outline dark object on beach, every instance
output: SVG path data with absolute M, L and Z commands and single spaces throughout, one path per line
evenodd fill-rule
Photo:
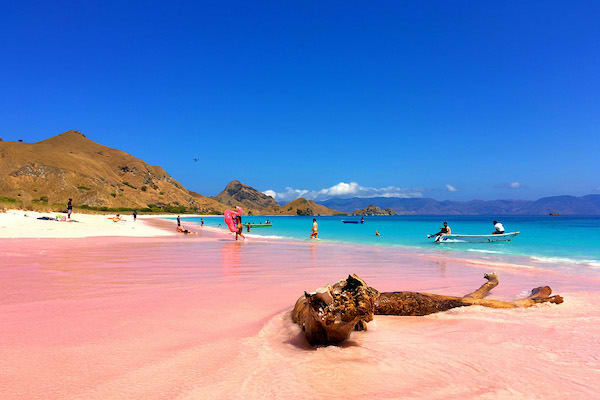
M 303 297 L 299 298 L 292 312 L 292 318 L 303 330 L 308 341 L 312 345 L 322 345 L 340 343 L 347 339 L 352 331 L 366 329 L 366 323 L 372 321 L 375 310 L 375 301 L 379 295 L 378 291 L 370 287 L 356 275 L 349 275 L 347 279 L 340 281 L 332 286 L 317 289 L 315 293 L 310 294 L 305 292 Z
M 46 220 L 57 221 L 57 219 L 55 218 L 44 216 L 43 217 L 39 217 L 36 219 L 41 220 Z
M 511 302 L 484 299 L 490 290 L 499 285 L 496 273 L 489 273 L 484 275 L 487 282 L 475 291 L 462 297 L 413 292 L 389 292 L 381 293 L 369 286 L 356 275 L 349 275 L 347 279 L 339 281 L 336 284 L 317 289 L 314 293 L 305 293 L 296 303 L 292 312 L 292 320 L 302 328 L 310 345 L 325 345 L 341 343 L 348 338 L 352 330 L 366 330 L 368 322 L 372 320 L 374 315 L 421 316 L 448 310 L 453 308 L 474 305 L 496 308 L 525 308 L 540 303 L 548 302 L 558 304 L 563 303 L 563 297 L 556 295 L 551 297 L 552 289 L 548 286 L 534 288 L 529 297 Z

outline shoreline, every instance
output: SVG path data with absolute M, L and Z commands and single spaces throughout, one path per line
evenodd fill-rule
M 0 239 L 46 239 L 102 237 L 183 237 L 187 236 L 175 231 L 175 219 L 177 214 L 152 214 L 138 215 L 138 221 L 134 223 L 131 215 L 122 215 L 123 220 L 117 223 L 112 222 L 107 216 L 112 214 L 73 214 L 72 219 L 79 222 L 68 223 L 57 221 L 41 221 L 36 219 L 41 216 L 67 216 L 63 213 L 42 213 L 18 210 L 9 210 L 0 214 Z M 565 257 L 544 257 L 536 255 L 506 254 L 497 254 L 491 251 L 483 251 L 437 248 L 427 248 L 400 244 L 378 243 L 356 243 L 348 241 L 324 239 L 318 241 L 273 235 L 259 235 L 245 232 L 248 242 L 287 243 L 300 245 L 339 246 L 353 250 L 364 251 L 375 249 L 386 251 L 394 251 L 421 256 L 425 258 L 441 258 L 459 260 L 472 265 L 486 265 L 493 268 L 502 269 L 549 271 L 563 273 L 573 276 L 582 275 L 588 270 L 600 277 L 600 264 L 586 260 L 569 259 Z M 197 221 L 190 221 L 186 218 L 217 217 L 209 215 L 190 215 L 184 214 L 181 222 L 195 232 L 204 232 L 204 235 L 189 235 L 189 238 L 200 237 L 204 240 L 233 240 L 232 235 L 226 227 L 220 228 L 206 225 L 202 228 Z M 577 268 L 585 271 L 572 270 Z
M 578 275 L 590 271 L 600 277 L 600 263 L 596 260 L 591 260 L 562 257 L 546 257 L 534 254 L 509 254 L 483 250 L 445 248 L 440 245 L 434 245 L 430 248 L 393 243 L 366 243 L 328 239 L 311 240 L 277 235 L 263 235 L 243 233 L 253 241 L 266 242 L 279 242 L 297 244 L 312 244 L 324 246 L 332 245 L 343 246 L 354 249 L 368 250 L 374 248 L 386 250 L 397 250 L 417 254 L 423 253 L 423 257 L 441 257 L 449 259 L 460 259 L 471 264 L 486 264 L 504 269 L 509 268 L 527 270 L 525 269 L 566 273 L 570 275 Z M 230 237 L 231 234 L 226 227 L 220 228 L 206 225 L 202 228 L 194 221 L 186 221 L 183 217 L 181 221 L 193 226 L 197 230 L 202 229 L 213 232 L 221 237 Z M 583 267 L 585 271 L 571 271 L 570 267 Z M 560 267 L 559 270 L 551 267 Z

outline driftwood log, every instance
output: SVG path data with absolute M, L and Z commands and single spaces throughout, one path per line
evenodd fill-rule
M 335 284 L 320 288 L 311 294 L 306 292 L 297 301 L 292 312 L 292 320 L 301 327 L 310 345 L 324 345 L 341 343 L 348 338 L 353 330 L 366 330 L 368 322 L 372 321 L 374 315 L 422 316 L 459 307 L 477 305 L 494 308 L 523 308 L 546 302 L 558 304 L 563 303 L 563 297 L 556 295 L 551 297 L 552 289 L 548 286 L 534 288 L 528 297 L 510 302 L 485 299 L 490 290 L 498 285 L 497 274 L 489 273 L 483 276 L 488 281 L 475 291 L 462 297 L 458 297 L 416 292 L 387 292 L 381 293 L 368 285 L 356 275 L 351 275 Z

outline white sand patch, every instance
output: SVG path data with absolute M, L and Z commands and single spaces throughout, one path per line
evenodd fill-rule
M 134 222 L 132 215 L 121 215 L 121 219 L 117 223 L 110 219 L 116 215 L 77 214 L 73 213 L 70 219 L 77 222 L 67 222 L 65 213 L 46 213 L 18 210 L 10 210 L 4 213 L 0 213 L 0 238 L 74 238 L 104 236 L 123 236 L 142 237 L 165 236 L 176 235 L 175 231 L 171 232 L 152 226 L 143 220 L 151 218 L 158 218 L 158 216 L 145 216 Z M 64 221 L 40 220 L 39 217 L 46 217 L 64 219 Z

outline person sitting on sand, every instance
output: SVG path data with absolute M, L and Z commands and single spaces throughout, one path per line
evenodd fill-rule
M 120 214 L 116 214 L 116 216 L 114 217 L 108 217 L 108 219 L 109 219 L 116 223 L 117 222 L 121 221 Z
M 318 224 L 316 220 L 316 218 L 313 218 L 312 232 L 311 233 L 310 238 L 313 239 L 318 239 Z
M 499 222 L 497 221 L 493 221 L 494 226 L 495 230 L 492 234 L 504 234 L 505 232 L 503 225 Z
M 242 220 L 241 216 L 237 216 L 236 219 L 236 229 L 237 227 L 235 239 L 236 241 L 238 240 L 238 236 L 241 236 L 244 240 L 246 239 L 242 232 L 243 230 Z
M 183 226 L 179 225 L 177 228 L 177 231 L 186 234 L 197 234 L 197 232 L 191 231 L 187 229 L 186 230 Z

